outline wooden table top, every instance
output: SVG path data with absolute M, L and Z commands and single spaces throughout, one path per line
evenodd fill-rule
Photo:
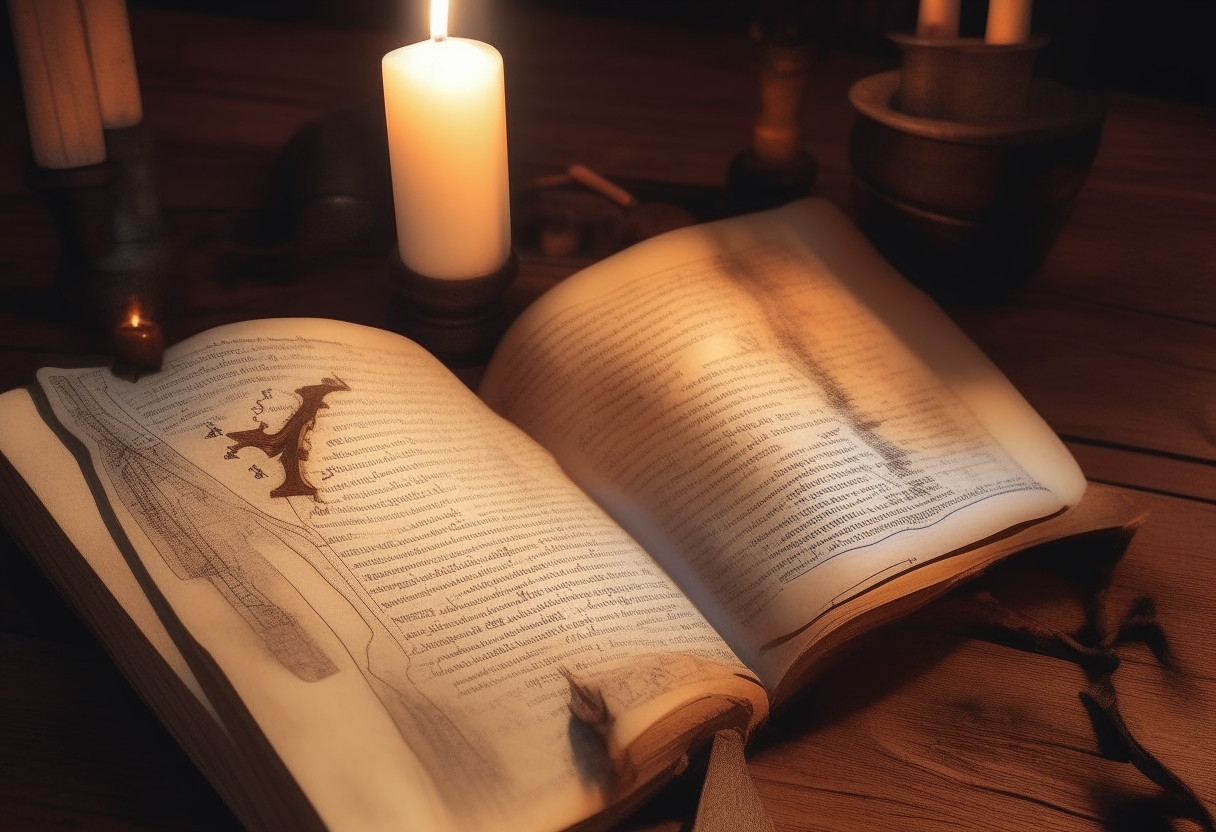
M 1013 305 L 957 312 L 957 318 L 1066 441 L 1091 479 L 1128 489 L 1152 513 L 1114 574 L 1108 609 L 1120 616 L 1138 596 L 1151 596 L 1177 659 L 1176 670 L 1164 670 L 1143 645 L 1126 646 L 1113 679 L 1124 717 L 1136 738 L 1216 811 L 1216 372 L 1216 110 L 1112 95 L 1101 150 L 1072 218 L 1041 271 Z M 1078 695 L 1086 678 L 1072 663 L 927 629 L 908 626 L 861 650 L 773 722 L 752 750 L 752 772 L 778 829 L 1149 829 L 1158 789 L 1128 763 L 1104 759 Z M 290 314 L 382 323 L 383 254 L 355 252 L 319 265 L 290 287 L 220 278 L 242 232 L 255 218 L 276 152 L 302 123 L 376 95 L 380 56 L 398 43 L 386 35 L 145 12 L 133 20 L 148 122 L 159 140 L 163 201 L 182 246 L 179 305 L 168 322 L 171 340 L 231 320 Z M 236 828 L 238 824 L 48 584 L 0 531 L 0 829 L 192 830 Z M 748 143 L 756 86 L 744 38 L 573 18 L 527 15 L 502 21 L 514 169 L 545 172 L 579 161 L 607 175 L 717 187 L 731 157 Z M 51 283 L 57 241 L 43 204 L 23 186 L 23 123 L 15 80 L 0 89 L 0 390 L 30 382 L 35 368 L 104 350 L 104 344 L 70 319 L 31 306 L 29 298 Z M 807 145 L 821 165 L 818 192 L 848 210 L 851 201 L 846 146 L 852 115 L 845 95 L 850 82 L 881 68 L 872 60 L 831 53 L 815 65 L 805 119 Z M 1003 601 L 1057 628 L 1078 627 L 1082 607 L 1061 582 L 1035 565 L 1013 564 L 990 582 Z M 696 785 L 684 782 L 627 824 L 675 831 L 696 800 Z M 559 264 L 526 263 L 515 297 L 525 302 L 571 270 Z

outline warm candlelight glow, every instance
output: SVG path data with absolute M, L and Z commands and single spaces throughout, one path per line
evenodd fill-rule
M 129 308 L 127 318 L 116 325 L 113 332 L 115 353 L 119 367 L 129 371 L 144 372 L 158 370 L 162 363 L 164 348 L 164 339 L 162 330 L 154 321 L 144 318 L 137 301 L 133 301 Z
M 102 117 L 93 78 L 81 9 L 74 0 L 8 0 L 8 8 L 16 53 L 20 69 L 33 158 L 38 167 L 58 169 L 95 165 L 106 159 Z
M 431 36 L 433 40 L 442 41 L 446 39 L 448 32 L 449 0 L 431 0 Z
M 992 0 L 989 4 L 985 41 L 990 44 L 1015 44 L 1025 42 L 1031 35 L 1032 9 L 1033 0 Z
M 960 0 L 920 0 L 916 37 L 932 40 L 952 40 L 958 38 L 960 11 Z
M 408 268 L 426 277 L 442 279 L 469 279 L 495 273 L 509 259 L 511 243 L 503 56 L 489 44 L 461 37 L 447 37 L 447 0 L 437 0 L 432 7 L 433 38 L 388 52 L 382 62 L 387 130 L 400 261 Z

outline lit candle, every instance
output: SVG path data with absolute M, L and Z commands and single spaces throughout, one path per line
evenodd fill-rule
M 447 0 L 431 0 L 432 39 L 393 50 L 382 62 L 386 115 L 399 250 L 402 262 L 415 272 L 433 278 L 455 279 L 476 277 L 497 272 L 511 252 L 503 62 L 497 49 L 475 40 L 447 37 Z
M 918 38 L 933 40 L 952 40 L 958 38 L 960 11 L 960 0 L 920 0 L 917 29 L 916 34 Z
M 134 57 L 126 0 L 80 0 L 103 126 L 107 128 L 120 128 L 133 126 L 142 120 L 142 106 Z
M 992 44 L 1013 44 L 1022 43 L 1030 37 L 1031 30 L 1032 0 L 990 0 L 986 28 L 986 42 Z
M 163 361 L 164 343 L 161 328 L 154 322 L 142 317 L 137 307 L 133 307 L 129 313 L 127 318 L 116 326 L 113 333 L 116 359 L 127 369 L 150 371 L 159 370 Z
M 33 157 L 36 164 L 44 168 L 71 168 L 97 164 L 105 160 L 105 146 L 98 100 L 89 60 L 81 11 L 76 0 L 9 0 L 8 6 L 20 72 Z

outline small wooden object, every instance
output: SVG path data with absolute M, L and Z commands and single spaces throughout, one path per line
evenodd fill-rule
M 944 41 L 896 34 L 888 36 L 900 48 L 903 60 L 899 86 L 891 105 L 901 112 L 918 117 L 973 124 L 991 124 L 1021 119 L 1027 112 L 1034 63 L 1048 40 L 1044 35 L 1013 44 L 989 44 L 973 38 Z
M 988 44 L 972 39 L 938 41 L 893 34 L 904 55 L 904 69 L 870 76 L 855 83 L 848 94 L 857 114 L 849 146 L 856 216 L 860 227 L 894 266 L 943 303 L 990 303 L 1005 300 L 1035 272 L 1064 225 L 1097 151 L 1104 115 L 1102 97 L 1031 76 L 1035 57 L 1047 40 L 1041 37 L 1015 44 Z
M 494 273 L 467 279 L 442 279 L 425 276 L 411 270 L 402 263 L 395 247 L 389 255 L 389 271 L 394 297 L 389 313 L 389 328 L 420 344 L 451 369 L 465 369 L 484 364 L 490 357 L 508 323 L 502 295 L 518 274 L 518 258 L 513 250 L 505 263 Z
M 141 317 L 138 311 L 132 311 L 128 318 L 116 326 L 113 331 L 116 361 L 115 366 L 116 373 L 129 376 L 158 371 L 163 361 L 164 339 L 160 326 L 153 321 Z
M 801 117 L 806 81 L 811 59 L 811 47 L 806 43 L 781 44 L 767 38 L 760 46 L 760 111 L 754 126 L 752 146 L 734 158 L 727 172 L 727 206 L 731 213 L 743 213 L 776 207 L 811 193 L 817 176 L 817 164 L 814 158 L 801 147 Z

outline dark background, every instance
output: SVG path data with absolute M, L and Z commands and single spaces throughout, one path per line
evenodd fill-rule
M 1053 38 L 1039 61 L 1039 73 L 1078 86 L 1127 92 L 1216 106 L 1216 0 L 1036 0 L 1032 29 Z M 641 20 L 685 28 L 744 32 L 759 17 L 796 17 L 808 35 L 822 48 L 882 55 L 895 61 L 894 51 L 884 38 L 885 32 L 914 29 L 918 0 L 452 0 L 453 33 L 492 39 L 491 14 L 502 8 L 533 8 L 581 15 Z M 403 31 L 413 37 L 422 32 L 429 4 L 419 0 L 129 0 L 134 7 L 185 9 L 207 13 Z M 962 34 L 982 35 L 988 0 L 963 0 Z
M 1038 73 L 1076 86 L 1132 93 L 1211 106 L 1216 105 L 1216 0 L 1036 0 L 1032 30 L 1052 37 L 1038 65 Z M 493 16 L 501 10 L 536 9 L 586 16 L 638 20 L 691 29 L 747 32 L 757 19 L 792 18 L 820 48 L 885 56 L 894 64 L 897 58 L 884 33 L 914 30 L 918 0 L 452 0 L 452 33 L 493 40 Z M 430 0 L 127 0 L 134 7 L 185 10 L 209 14 L 402 32 L 402 43 L 424 36 Z M 982 35 L 988 0 L 963 0 L 962 35 Z M 16 79 L 7 14 L 0 16 L 0 73 Z

